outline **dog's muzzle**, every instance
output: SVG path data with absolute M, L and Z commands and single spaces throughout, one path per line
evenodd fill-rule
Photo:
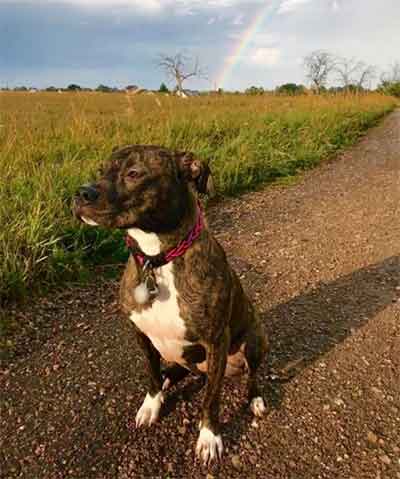
M 85 203 L 93 203 L 97 200 L 99 196 L 99 192 L 98 191 L 94 185 L 86 184 L 88 185 L 84 185 L 79 188 L 76 194 L 76 198 L 80 200 Z

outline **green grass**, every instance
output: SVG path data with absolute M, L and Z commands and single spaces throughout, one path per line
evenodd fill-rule
M 314 166 L 337 151 L 354 143 L 364 131 L 395 106 L 395 100 L 381 95 L 278 97 L 273 96 L 251 97 L 242 95 L 210 96 L 183 100 L 166 96 L 130 96 L 122 94 L 77 93 L 73 94 L 39 93 L 0 93 L 0 302 L 28 294 L 34 289 L 61 281 L 86 278 L 91 265 L 119 261 L 126 256 L 120 233 L 88 228 L 77 223 L 70 214 L 71 199 L 78 186 L 92 178 L 101 163 L 110 153 L 114 146 L 133 143 L 158 144 L 177 149 L 193 151 L 210 163 L 219 192 L 224 195 L 234 195 L 272 181 L 288 181 L 300 171 Z

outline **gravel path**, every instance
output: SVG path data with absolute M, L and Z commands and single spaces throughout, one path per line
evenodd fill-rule
M 144 396 L 143 369 L 128 322 L 120 318 L 115 300 L 116 283 L 102 280 L 89 286 L 66 289 L 11 312 L 11 316 L 24 324 L 24 334 L 20 334 L 14 354 L 0 363 L 0 477 L 35 479 L 68 478 L 225 478 L 312 479 L 317 478 L 372 479 L 400 478 L 400 112 L 393 113 L 354 148 L 302 177 L 294 186 L 270 188 L 219 204 L 209 212 L 210 222 L 264 318 L 272 338 L 271 364 L 274 381 L 268 381 L 266 367 L 262 372 L 270 414 L 255 423 L 245 406 L 245 381 L 225 381 L 222 412 L 225 455 L 223 462 L 207 471 L 193 459 L 202 391 L 200 383 L 192 378 L 170 393 L 161 422 L 150 429 L 135 430 L 133 418 Z

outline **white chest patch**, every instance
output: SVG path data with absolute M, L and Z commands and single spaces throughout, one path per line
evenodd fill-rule
M 174 281 L 173 263 L 169 263 L 155 271 L 156 278 L 159 290 L 159 294 L 150 307 L 140 312 L 132 312 L 130 316 L 131 321 L 148 337 L 164 359 L 169 362 L 175 362 L 183 364 L 182 354 L 184 347 L 191 343 L 185 340 L 186 327 L 182 318 L 181 319 L 177 298 L 177 292 Z M 143 252 L 150 255 L 155 255 L 159 253 L 161 245 L 160 241 L 156 234 L 150 233 L 146 233 L 137 229 L 130 229 L 128 232 L 138 243 Z

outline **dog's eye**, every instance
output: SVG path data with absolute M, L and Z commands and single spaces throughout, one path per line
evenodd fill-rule
M 135 169 L 131 169 L 127 171 L 126 176 L 126 177 L 130 179 L 134 179 L 140 176 L 139 171 Z

